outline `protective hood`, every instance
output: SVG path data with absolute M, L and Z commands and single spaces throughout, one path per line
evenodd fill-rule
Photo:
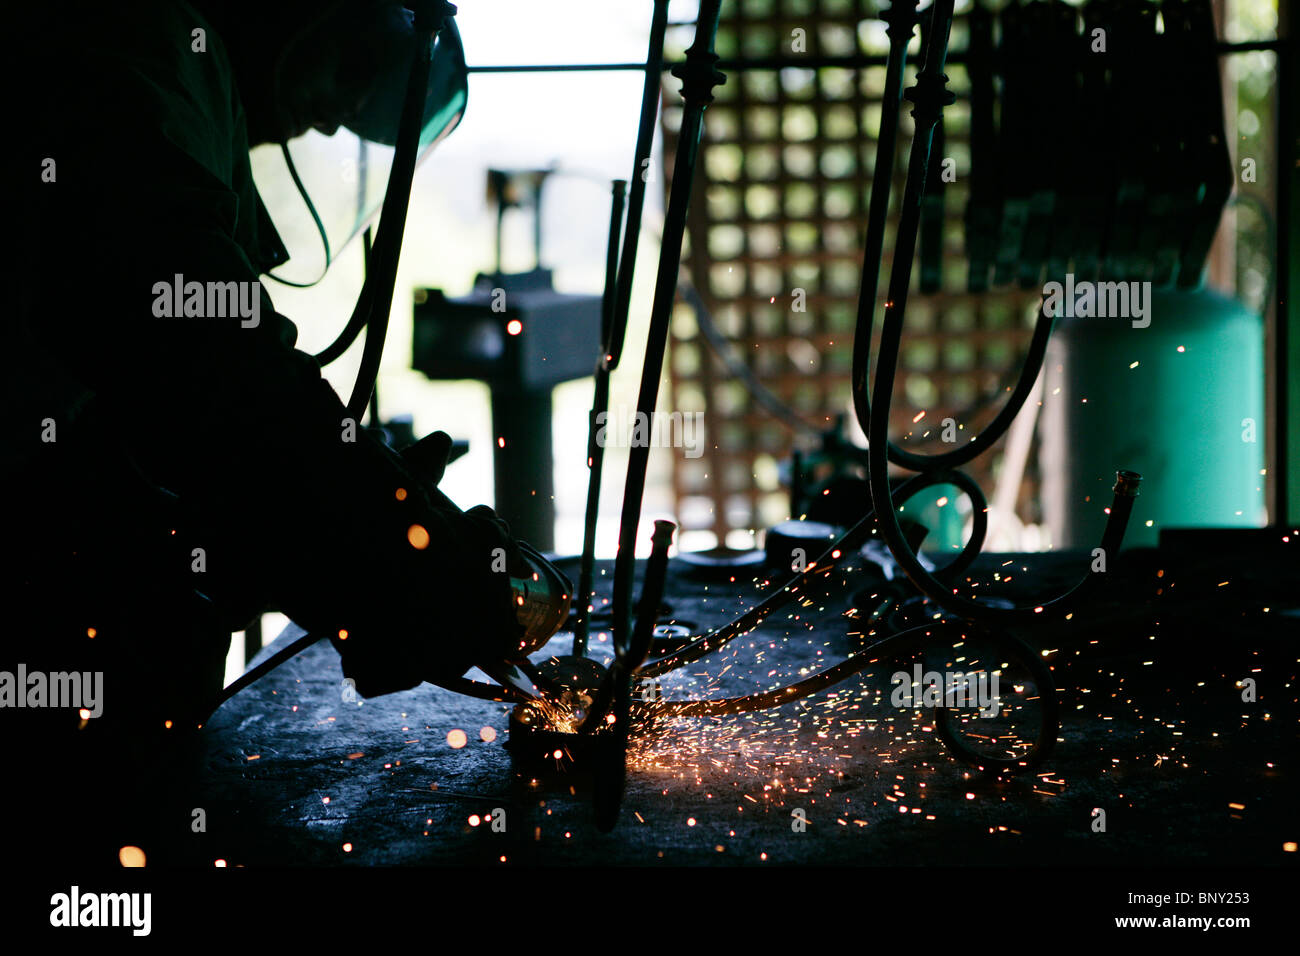
M 291 259 L 271 273 L 276 278 L 296 285 L 317 283 L 340 252 L 376 218 L 385 197 L 416 40 L 412 12 L 404 8 L 393 8 L 381 27 L 384 56 L 379 77 L 359 107 L 339 117 L 340 125 L 333 133 L 314 128 L 284 144 L 258 146 L 250 156 L 257 186 Z M 417 165 L 458 125 L 466 105 L 468 85 L 463 49 L 454 20 L 449 16 L 442 31 L 425 39 L 431 46 L 431 64 L 419 141 Z M 307 48 L 333 26 L 329 21 L 342 5 L 294 39 L 292 52 Z

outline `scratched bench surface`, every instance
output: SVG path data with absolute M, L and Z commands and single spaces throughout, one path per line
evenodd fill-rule
M 815 864 L 1152 863 L 1295 862 L 1282 843 L 1298 839 L 1287 809 L 1295 800 L 1296 707 L 1282 685 L 1296 676 L 1294 647 L 1286 648 L 1298 621 L 1271 608 L 1272 618 L 1243 629 L 1241 601 L 1225 600 L 1214 615 L 1154 626 L 1144 599 L 1148 568 L 1144 563 L 1101 627 L 1047 637 L 1062 692 L 1062 742 L 1040 773 L 1003 782 L 984 779 L 947 755 L 922 713 L 890 706 L 890 670 L 884 663 L 819 696 L 760 714 L 688 721 L 634 753 L 620 823 L 610 835 L 595 831 L 589 790 L 580 779 L 539 779 L 517 772 L 506 748 L 508 706 L 427 686 L 358 703 L 344 701 L 338 655 L 324 642 L 305 651 L 226 704 L 201 734 L 205 755 L 199 787 L 208 829 L 187 839 L 184 853 L 195 863 L 341 865 L 604 863 L 643 865 Z M 664 678 L 665 696 L 728 696 L 788 683 L 861 647 L 862 622 L 843 616 L 859 578 L 839 597 L 809 606 L 791 605 L 721 653 Z M 669 620 L 684 621 L 695 632 L 726 622 L 761 598 L 760 581 L 695 580 L 673 561 L 665 596 Z M 1001 596 L 1056 593 L 1075 581 L 1086 560 L 1080 555 L 983 556 L 975 576 L 1013 576 Z M 1271 693 L 1258 703 L 1244 704 L 1233 682 L 1252 669 Z M 602 563 L 597 604 L 609 596 L 611 567 Z M 1107 809 L 1107 832 L 1093 832 L 1093 807 Z M 301 633 L 291 627 L 263 652 L 271 653 Z M 565 652 L 572 637 L 562 631 L 546 650 Z M 594 655 L 608 657 L 608 641 L 593 641 Z

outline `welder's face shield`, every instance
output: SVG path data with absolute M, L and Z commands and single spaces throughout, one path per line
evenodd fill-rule
M 452 17 L 438 34 L 417 38 L 411 12 L 396 3 L 339 2 L 289 43 L 276 66 L 276 107 L 285 128 L 294 136 L 285 143 L 259 146 L 251 154 L 255 182 L 291 258 L 272 272 L 275 277 L 297 285 L 317 282 L 342 250 L 376 219 L 385 195 L 411 68 L 419 41 L 430 44 L 431 64 L 419 140 L 417 164 L 459 123 L 467 101 L 467 72 L 460 38 Z

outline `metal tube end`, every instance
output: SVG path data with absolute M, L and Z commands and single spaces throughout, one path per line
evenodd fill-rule
M 1136 497 L 1141 480 L 1141 474 L 1132 471 L 1120 470 L 1117 474 L 1115 485 L 1113 489 L 1114 494 L 1129 497 Z

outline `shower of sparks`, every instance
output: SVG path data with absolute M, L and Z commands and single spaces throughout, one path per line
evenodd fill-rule
M 997 646 L 952 624 L 906 646 L 895 644 L 871 657 L 871 644 L 895 632 L 885 624 L 899 609 L 871 590 L 851 554 L 843 565 L 837 552 L 829 562 L 811 566 L 785 606 L 766 608 L 761 620 L 700 659 L 656 677 L 656 694 L 635 698 L 628 754 L 627 820 L 638 827 L 676 826 L 703 836 L 717 853 L 734 852 L 740 820 L 771 813 L 786 818 L 799 807 L 808 812 L 808 826 L 869 832 L 881 824 L 929 827 L 948 808 L 947 826 L 970 826 L 1001 840 L 1020 839 L 1026 805 L 1060 804 L 1062 814 L 1084 806 L 1055 762 L 1013 777 L 989 775 L 956 760 L 939 737 L 936 710 L 895 705 L 891 675 L 921 662 L 924 670 L 999 676 L 1001 707 L 991 720 L 960 710 L 948 726 L 967 746 L 985 754 L 1022 759 L 1030 752 L 1041 715 L 1037 684 L 1026 667 L 997 657 Z M 1090 782 L 1122 784 L 1135 769 L 1172 778 L 1203 772 L 1190 748 L 1263 727 L 1272 715 L 1263 708 L 1242 708 L 1238 725 L 1203 720 L 1227 687 L 1240 687 L 1243 676 L 1259 678 L 1260 666 L 1232 672 L 1226 664 L 1210 662 L 1165 676 L 1156 666 L 1172 629 L 1157 616 L 1140 636 L 1118 630 L 1092 607 L 1082 604 L 1049 632 L 1051 646 L 1037 651 L 1055 679 L 1063 726 L 1056 742 L 1070 744 L 1069 765 Z M 869 658 L 863 671 L 806 697 L 755 712 L 709 716 L 681 716 L 680 704 L 768 693 L 797 684 L 857 653 Z M 716 585 L 703 587 L 702 608 L 732 620 L 752 610 L 782 583 L 769 578 L 733 579 L 718 594 Z M 530 701 L 525 720 L 561 733 L 575 733 L 591 701 L 580 698 Z M 964 579 L 985 601 L 1029 569 L 1010 560 L 981 578 Z M 1145 584 L 1153 601 L 1177 585 L 1171 570 L 1157 569 Z M 907 616 L 914 622 L 935 620 L 933 604 L 913 601 Z M 675 798 L 701 793 L 708 803 L 685 816 Z M 1295 672 L 1276 676 L 1294 704 Z M 1281 832 L 1273 846 L 1294 854 L 1297 845 Z M 744 851 L 765 862 L 773 847 L 760 845 Z M 463 730 L 447 734 L 453 749 L 466 745 Z M 1226 812 L 1246 815 L 1249 801 L 1237 799 Z M 549 837 L 545 825 L 534 828 L 535 842 Z M 555 750 L 557 768 L 567 755 Z M 1300 537 L 1294 529 L 1282 544 Z M 554 809 L 541 801 L 547 819 Z
M 870 630 L 865 609 L 852 607 L 841 613 L 849 627 L 826 627 L 827 607 L 834 599 L 818 600 L 804 587 L 787 608 L 772 610 L 764 622 L 710 655 L 663 677 L 664 700 L 642 701 L 629 746 L 628 771 L 656 784 L 665 796 L 675 789 L 704 790 L 707 798 L 734 805 L 736 813 L 767 812 L 779 807 L 835 807 L 845 826 L 864 828 L 871 808 L 898 803 L 908 794 L 892 779 L 881 792 L 879 783 L 894 770 L 911 770 L 915 793 L 897 812 L 932 822 L 936 815 L 924 812 L 926 783 L 915 778 L 954 768 L 935 743 L 935 711 L 893 705 L 891 673 L 912 665 L 874 659 L 863 673 L 787 705 L 749 713 L 686 718 L 669 711 L 671 703 L 755 694 L 789 686 L 837 663 L 845 656 L 842 633 L 868 644 L 886 635 Z M 926 649 L 926 668 L 999 674 L 1006 707 L 991 721 L 954 720 L 955 733 L 980 752 L 1022 758 L 1032 745 L 1025 714 L 1037 713 L 1035 686 L 1027 673 L 1003 671 L 1008 663 L 985 661 L 961 640 L 946 637 Z M 1041 796 L 1055 797 L 1064 789 L 1064 779 L 1032 781 L 1026 786 Z M 826 578 L 841 574 L 846 585 L 854 583 L 853 569 L 831 565 L 822 569 Z M 755 579 L 755 603 L 765 597 L 773 582 Z

